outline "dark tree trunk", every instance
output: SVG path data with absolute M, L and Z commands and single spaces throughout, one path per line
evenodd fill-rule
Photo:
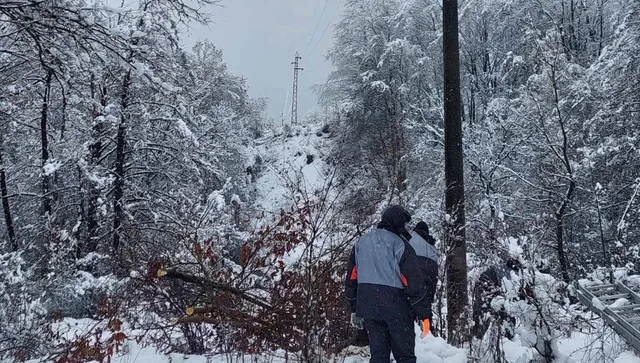
M 565 156 L 567 172 L 570 178 L 565 197 L 555 214 L 556 222 L 556 226 L 557 252 L 561 270 L 562 278 L 566 283 L 570 283 L 569 269 L 569 265 L 567 257 L 566 258 L 565 247 L 564 224 L 566 214 L 566 210 L 572 201 L 575 188 L 575 182 L 573 179 L 571 168 L 568 163 L 568 158 L 565 151 Z
M 595 197 L 596 205 L 598 213 L 599 231 L 601 243 L 602 256 L 601 265 L 611 267 L 611 259 L 610 254 L 608 251 L 608 247 L 607 242 L 605 238 L 605 234 L 604 230 L 602 210 L 601 204 L 599 196 L 599 191 L 594 187 L 595 193 Z M 613 276 L 610 276 L 610 283 L 613 283 Z
M 85 245 L 86 253 L 95 252 L 97 249 L 98 227 L 99 227 L 97 218 L 98 202 L 100 195 L 100 191 L 95 181 L 87 180 L 88 195 L 86 216 L 87 226 L 87 232 Z M 96 120 L 100 113 L 94 105 L 92 112 L 92 123 L 93 121 L 92 136 L 93 142 L 90 146 L 89 167 L 89 172 L 93 172 L 96 166 L 99 165 L 102 154 L 103 147 L 102 140 L 104 126 L 102 122 Z M 106 106 L 106 88 L 102 88 L 100 92 L 100 103 L 103 108 Z M 92 79 L 91 88 L 92 100 L 95 100 L 96 94 L 96 85 Z
M 564 218 L 561 214 L 556 214 L 556 232 L 558 255 L 559 260 L 563 279 L 565 282 L 569 282 L 569 276 L 566 256 L 564 250 Z
M 116 158 L 114 168 L 115 180 L 114 180 L 113 203 L 114 213 L 112 246 L 114 254 L 118 254 L 121 242 L 121 235 L 120 237 L 122 223 L 124 216 L 123 202 L 124 190 L 125 149 L 126 140 L 127 122 L 126 112 L 128 107 L 129 97 L 129 91 L 131 80 L 131 73 L 130 71 L 124 76 L 121 100 L 121 115 L 116 138 Z
M 12 251 L 17 251 L 19 247 L 15 233 L 8 195 L 8 190 L 6 180 L 6 174 L 2 151 L 3 153 L 2 144 L 3 141 L 0 134 L 0 195 L 2 200 L 2 204 L 4 215 L 5 223 Z
M 604 8 L 603 0 L 601 0 L 599 4 L 599 35 L 598 52 L 598 56 L 600 56 L 602 52 L 603 48 L 604 34 L 604 23 L 603 6 Z
M 466 259 L 464 186 L 461 106 L 459 49 L 458 32 L 458 13 L 457 0 L 443 0 L 443 36 L 444 92 L 445 168 L 446 188 L 445 200 L 447 213 L 450 217 L 445 237 L 449 252 L 447 266 L 447 314 L 448 338 L 451 343 L 459 345 L 465 340 L 467 319 L 466 314 L 468 301 L 467 290 L 467 264 Z
M 43 211 L 45 216 L 50 216 L 51 214 L 50 176 L 45 172 L 44 167 L 49 160 L 48 133 L 48 114 L 50 91 L 53 74 L 53 70 L 48 70 L 47 76 L 45 82 L 45 87 L 44 91 L 40 122 L 41 140 L 41 153 L 42 177 Z
M 566 21 L 566 12 L 564 0 L 562 0 L 561 3 L 561 20 L 559 23 L 560 30 L 559 28 L 563 47 L 567 53 L 568 55 L 570 52 L 570 39 L 568 39 L 568 37 L 565 25 Z
M 576 26 L 575 21 L 575 5 L 574 0 L 570 0 L 570 49 L 575 52 L 577 49 Z
M 565 195 L 559 206 L 555 212 L 556 224 L 557 253 L 563 279 L 566 283 L 570 283 L 569 274 L 569 266 L 565 251 L 564 223 L 567 211 L 573 200 L 576 185 L 569 155 L 569 138 L 566 125 L 567 121 L 561 111 L 560 106 L 559 85 L 558 87 L 556 72 L 555 68 L 552 68 L 552 81 L 554 94 L 555 106 L 562 138 L 562 148 L 559 157 L 565 172 L 566 176 L 569 181 Z

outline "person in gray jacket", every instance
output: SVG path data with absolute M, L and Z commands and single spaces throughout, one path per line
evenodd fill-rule
M 410 244 L 414 249 L 418 258 L 420 267 L 428 292 L 429 301 L 433 302 L 436 290 L 438 278 L 440 261 L 440 254 L 435 245 L 435 239 L 430 235 L 428 225 L 423 221 L 419 221 L 410 234 Z M 434 332 L 434 327 L 432 323 L 430 326 L 432 335 Z
M 414 322 L 416 318 L 422 320 L 431 318 L 431 302 L 425 281 L 420 270 L 418 259 L 414 250 L 406 239 L 401 236 L 407 233 L 405 225 L 410 221 L 411 217 L 405 209 L 399 206 L 390 206 L 383 214 L 377 228 L 367 233 L 357 241 L 351 253 L 346 276 L 345 296 L 349 302 L 352 313 L 352 324 L 367 329 L 371 354 L 371 363 L 389 363 L 391 352 L 398 363 L 416 363 Z

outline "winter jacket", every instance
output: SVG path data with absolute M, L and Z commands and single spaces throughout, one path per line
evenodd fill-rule
M 399 234 L 392 232 L 385 228 L 385 223 L 381 223 L 378 228 L 366 233 L 356 244 L 352 250 L 347 271 L 345 293 L 346 298 L 349 302 L 351 310 L 359 317 L 366 319 L 383 320 L 395 319 L 410 316 L 422 319 L 431 317 L 431 300 L 420 269 L 418 259 L 414 250 L 408 242 L 401 237 L 402 229 L 394 228 Z
M 425 241 L 431 245 L 435 245 L 435 240 L 430 234 L 428 226 L 424 221 L 419 221 L 416 225 L 413 231 L 420 235 Z
M 425 284 L 429 292 L 430 301 L 433 301 L 437 285 L 440 259 L 440 254 L 433 244 L 429 243 L 415 230 L 411 232 L 411 238 L 409 242 L 415 251 L 417 256 L 422 274 L 425 280 Z

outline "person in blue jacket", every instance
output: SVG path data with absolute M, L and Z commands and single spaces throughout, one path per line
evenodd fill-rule
M 363 235 L 356 243 L 351 253 L 346 276 L 345 296 L 349 302 L 352 314 L 352 325 L 365 328 L 368 334 L 371 354 L 371 363 L 389 363 L 391 352 L 398 363 L 416 363 L 414 326 L 416 318 L 422 320 L 431 318 L 431 302 L 425 280 L 421 273 L 418 259 L 414 250 L 404 236 L 408 234 L 405 226 L 411 219 L 410 214 L 400 206 L 394 205 L 385 210 L 376 228 Z

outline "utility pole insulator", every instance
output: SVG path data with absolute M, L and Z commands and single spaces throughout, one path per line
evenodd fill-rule
M 299 67 L 299 60 L 303 58 L 296 51 L 295 59 L 292 63 L 294 67 L 293 94 L 292 103 L 291 124 L 293 125 L 297 124 L 297 115 L 298 83 L 298 76 L 299 78 L 298 72 L 304 68 Z

